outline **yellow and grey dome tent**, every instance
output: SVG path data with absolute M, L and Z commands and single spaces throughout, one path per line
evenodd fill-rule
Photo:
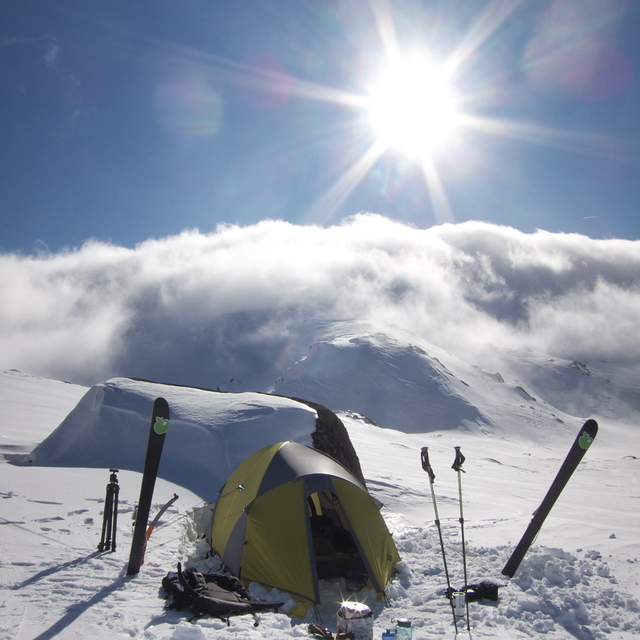
M 397 549 L 375 502 L 366 489 L 347 469 L 328 455 L 304 445 L 289 441 L 264 447 L 244 460 L 231 475 L 221 491 L 214 510 L 210 542 L 229 571 L 246 581 L 253 581 L 288 592 L 298 598 L 315 603 L 319 602 L 318 579 L 363 574 L 378 593 L 383 593 L 400 558 Z

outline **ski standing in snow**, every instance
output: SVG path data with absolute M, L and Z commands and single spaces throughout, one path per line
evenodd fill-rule
M 591 419 L 585 422 L 568 453 L 562 465 L 543 500 L 538 508 L 534 513 L 532 518 L 520 541 L 502 570 L 502 574 L 512 579 L 530 546 L 538 534 L 546 518 L 589 447 L 593 443 L 598 431 L 598 425 L 595 420 Z
M 131 549 L 127 575 L 134 575 L 138 573 L 143 559 L 143 553 L 147 537 L 146 537 L 149 514 L 159 465 L 169 421 L 169 407 L 167 401 L 163 398 L 157 398 L 154 402 L 145 463 Z

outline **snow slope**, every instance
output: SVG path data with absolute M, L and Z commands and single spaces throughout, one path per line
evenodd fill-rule
M 85 387 L 53 380 L 47 380 L 15 371 L 7 371 L 2 374 L 2 384 L 0 388 L 2 412 L 0 410 L 0 454 L 17 454 L 30 452 L 42 439 L 57 427 L 87 391 Z
M 305 359 L 292 366 L 273 387 L 276 393 L 307 398 L 339 412 L 358 454 L 370 490 L 384 505 L 383 512 L 403 559 L 385 605 L 373 603 L 376 639 L 395 617 L 411 618 L 416 640 L 455 636 L 448 602 L 442 594 L 446 585 L 427 478 L 418 461 L 421 447 L 428 446 L 436 475 L 435 483 L 453 586 L 463 586 L 457 476 L 450 468 L 457 445 L 467 457 L 462 481 L 470 583 L 488 579 L 502 585 L 499 603 L 470 604 L 473 638 L 628 639 L 640 636 L 638 561 L 640 555 L 638 412 L 634 386 L 638 371 L 605 363 L 555 361 L 535 353 L 497 354 L 477 367 L 387 327 L 373 331 L 345 323 L 331 326 L 310 348 Z M 0 402 L 5 409 L 0 424 L 1 451 L 9 461 L 46 439 L 60 422 L 56 447 L 67 452 L 60 468 L 31 465 L 0 464 L 0 586 L 0 636 L 10 638 L 138 638 L 178 640 L 208 638 L 305 638 L 308 620 L 291 619 L 283 614 L 261 614 L 258 628 L 251 617 L 233 618 L 230 627 L 215 619 L 202 619 L 191 625 L 184 613 L 163 610 L 160 582 L 178 560 L 206 568 L 207 564 L 187 513 L 203 514 L 202 494 L 161 478 L 156 487 L 154 510 L 176 492 L 180 497 L 152 538 L 141 573 L 132 579 L 124 576 L 131 537 L 130 513 L 138 496 L 140 474 L 121 470 L 119 542 L 115 553 L 97 554 L 102 516 L 101 508 L 111 457 L 121 443 L 119 436 L 104 449 L 104 469 L 95 468 L 77 439 L 83 422 L 72 418 L 88 389 L 7 371 L 0 375 Z M 513 580 L 505 580 L 499 572 L 549 485 L 585 417 L 598 419 L 600 432 Z M 247 406 L 234 404 L 234 394 L 219 396 L 226 423 L 241 425 L 242 438 L 227 428 L 224 439 L 227 450 L 241 455 L 278 424 L 278 439 L 300 424 L 279 397 L 256 394 L 255 419 L 247 420 Z M 191 412 L 191 424 L 196 426 L 201 405 L 195 390 L 173 387 L 170 404 Z M 338 582 L 324 585 L 323 623 L 333 628 L 342 585 Z M 179 455 L 201 457 L 202 439 L 193 448 L 183 441 Z M 112 407 L 126 410 L 129 405 L 116 398 Z M 136 397 L 140 391 L 132 381 L 128 390 Z M 351 380 L 352 396 L 343 391 Z

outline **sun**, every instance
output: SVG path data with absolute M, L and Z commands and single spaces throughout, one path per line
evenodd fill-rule
M 421 158 L 430 157 L 452 139 L 459 122 L 457 107 L 458 100 L 447 73 L 426 59 L 416 58 L 407 60 L 399 60 L 387 68 L 373 87 L 368 104 L 371 123 L 378 138 L 384 146 L 394 148 L 408 155 Z

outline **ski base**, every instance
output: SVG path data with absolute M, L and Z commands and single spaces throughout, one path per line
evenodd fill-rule
M 554 480 L 539 507 L 535 512 L 525 532 L 502 571 L 502 575 L 512 578 L 515 574 L 529 548 L 539 532 L 546 518 L 569 480 L 598 433 L 598 425 L 595 420 L 591 419 L 585 422 L 581 429 Z
M 128 567 L 126 575 L 134 575 L 138 573 L 142 562 L 149 516 L 155 483 L 169 420 L 169 407 L 167 401 L 163 398 L 157 398 L 154 403 L 141 488 Z

